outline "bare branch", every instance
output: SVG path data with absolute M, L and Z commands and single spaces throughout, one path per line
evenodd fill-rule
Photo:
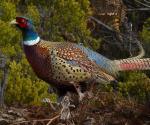
M 111 31 L 115 31 L 113 29 L 104 23 L 92 16 L 89 17 L 89 18 L 94 20 L 95 21 L 99 24 L 103 26 L 109 30 Z
M 6 59 L 6 55 L 5 57 L 4 55 L 0 53 L 0 67 L 1 69 L 5 67 L 7 58 Z
M 60 117 L 60 114 L 56 115 L 55 117 L 48 119 L 40 119 L 36 120 L 38 119 L 29 121 L 23 121 L 10 124 L 12 125 L 16 125 L 24 123 L 38 122 L 48 121 L 50 121 L 46 124 L 49 125 L 55 120 Z
M 150 6 L 137 0 L 135 0 L 136 2 L 146 7 L 150 8 Z
M 2 80 L 0 86 L 0 107 L 3 107 L 4 105 L 4 92 L 6 88 L 8 81 L 8 70 L 6 67 L 3 72 L 3 75 Z
M 59 117 L 61 116 L 59 115 L 56 116 L 51 119 L 50 120 L 46 125 L 50 125 L 53 121 Z
M 150 11 L 150 8 L 137 8 L 133 9 L 128 9 L 126 10 L 130 12 L 131 11 Z
M 1 52 L 0 55 L 0 69 L 2 70 L 3 74 L 2 79 L 0 85 L 0 107 L 3 107 L 4 105 L 4 91 L 5 91 L 8 80 L 8 68 L 6 64 L 7 63 L 7 59 L 6 56 L 4 56 Z
M 144 0 L 144 2 L 150 4 L 150 1 Z

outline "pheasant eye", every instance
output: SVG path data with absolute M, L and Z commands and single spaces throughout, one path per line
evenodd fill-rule
M 18 23 L 25 23 L 26 21 L 26 20 L 22 18 L 18 18 L 16 19 Z
M 20 21 L 23 23 L 26 21 L 23 19 Z

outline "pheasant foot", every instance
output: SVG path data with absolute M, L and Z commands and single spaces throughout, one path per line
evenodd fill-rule
M 62 110 L 61 108 L 61 112 L 60 115 L 61 113 L 60 119 L 65 120 L 67 120 L 71 118 L 71 114 L 70 107 L 75 107 L 75 106 L 70 104 L 70 100 L 69 96 L 66 95 L 66 97 L 65 95 L 61 102 Z

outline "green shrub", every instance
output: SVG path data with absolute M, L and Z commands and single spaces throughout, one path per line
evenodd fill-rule
M 130 73 L 124 73 L 124 79 L 125 79 L 124 81 L 119 83 L 119 91 L 121 94 L 122 95 L 126 97 L 133 98 L 138 101 L 142 103 L 150 102 L 150 80 L 144 73 L 140 72 L 132 72 Z
M 141 33 L 141 35 L 145 43 L 149 43 L 150 45 L 150 28 L 149 30 L 150 24 L 150 18 L 148 18 L 145 22 L 143 28 L 143 29 Z

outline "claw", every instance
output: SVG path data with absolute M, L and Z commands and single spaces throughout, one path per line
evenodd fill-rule
M 81 87 L 79 86 L 75 86 L 75 88 L 77 92 L 79 97 L 79 101 L 82 101 L 85 96 L 85 93 L 81 92 Z
M 79 94 L 78 92 L 79 96 L 79 101 L 82 101 L 85 96 L 85 93 L 80 92 Z
M 61 105 L 62 107 L 60 119 L 65 120 L 67 120 L 71 118 L 70 106 L 71 107 L 75 107 L 75 106 L 70 104 L 70 100 L 69 96 L 66 95 L 66 97 L 65 95 L 61 102 Z

